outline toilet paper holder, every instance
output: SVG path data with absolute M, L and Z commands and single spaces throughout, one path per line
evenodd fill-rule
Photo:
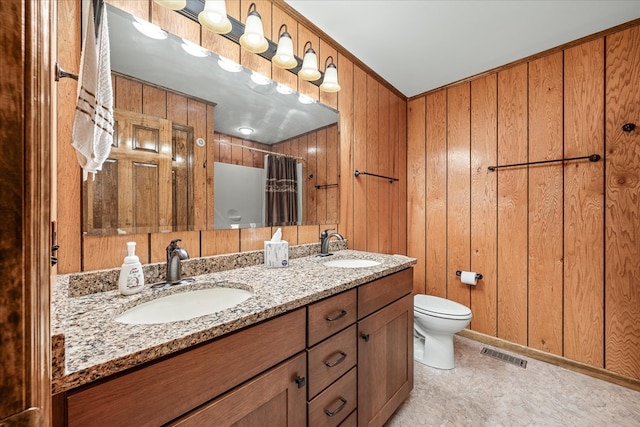
M 475 277 L 477 278 L 475 279 L 481 280 L 483 277 L 483 275 L 479 273 L 476 273 Z M 461 276 L 462 272 L 461 270 L 457 270 L 456 272 L 456 276 Z

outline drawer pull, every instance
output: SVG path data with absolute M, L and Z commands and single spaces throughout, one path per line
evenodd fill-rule
M 324 411 L 327 416 L 332 417 L 336 415 L 338 413 L 346 406 L 347 402 L 347 400 L 342 397 L 339 397 L 338 400 L 340 401 L 339 406 L 333 411 L 328 410 L 330 409 L 325 409 L 325 411 Z
M 297 376 L 296 375 L 295 382 L 297 384 L 298 388 L 302 388 L 305 386 L 306 382 L 306 381 L 305 377 Z
M 366 342 L 368 342 L 370 338 L 370 335 L 365 333 L 361 333 L 361 338 Z
M 347 355 L 344 351 L 339 351 L 335 353 L 335 355 L 339 355 L 337 359 L 333 361 L 326 360 L 324 363 L 327 367 L 333 367 L 340 364 L 341 363 L 346 359 Z
M 347 313 L 347 311 L 343 309 L 339 313 L 333 317 L 330 315 L 329 314 L 326 318 L 326 320 L 330 322 L 335 321 L 336 321 L 344 317 Z

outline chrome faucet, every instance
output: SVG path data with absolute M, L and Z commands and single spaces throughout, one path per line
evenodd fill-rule
M 331 228 L 323 230 L 320 236 L 321 250 L 319 256 L 329 256 L 334 254 L 329 253 L 329 245 L 331 237 L 336 237 L 337 240 L 345 240 L 341 234 L 337 233 L 328 234 L 328 231 L 335 230 L 335 228 Z
M 186 249 L 179 247 L 177 242 L 181 241 L 181 239 L 175 239 L 166 247 L 167 255 L 167 264 L 166 283 L 173 284 L 180 282 L 182 279 L 181 264 L 181 260 L 190 259 Z

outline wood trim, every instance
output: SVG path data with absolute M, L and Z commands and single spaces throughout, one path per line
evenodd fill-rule
M 441 86 L 407 98 L 407 101 L 410 101 L 441 89 L 452 87 L 464 82 L 472 81 L 486 76 L 518 65 L 523 63 L 527 63 L 542 57 L 591 41 L 640 24 L 640 18 L 638 18 L 619 25 L 566 43 L 546 50 L 488 70 L 476 74 Z
M 457 334 L 461 336 L 467 338 L 505 350 L 510 351 L 547 363 L 592 377 L 628 388 L 634 390 L 640 391 L 640 380 L 635 379 L 600 368 L 595 367 L 560 356 L 544 352 L 544 351 L 511 342 L 500 338 L 494 337 L 478 332 L 465 329 Z

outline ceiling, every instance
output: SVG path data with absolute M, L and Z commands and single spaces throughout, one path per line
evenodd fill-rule
M 412 0 L 375 1 L 333 0 L 286 0 L 286 2 L 406 96 L 410 97 L 506 64 L 640 17 L 640 0 L 615 1 L 579 0 L 506 0 L 492 1 L 470 0 Z

